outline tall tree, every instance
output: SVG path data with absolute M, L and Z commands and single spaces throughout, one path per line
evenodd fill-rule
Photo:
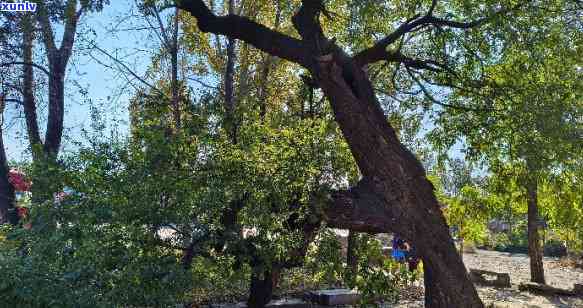
M 396 42 L 406 34 L 428 27 L 466 29 L 478 26 L 489 20 L 491 16 L 468 22 L 451 21 L 433 15 L 438 1 L 433 1 L 425 13 L 414 15 L 377 43 L 351 57 L 334 41 L 326 37 L 320 21 L 320 15 L 331 16 L 321 1 L 302 1 L 301 6 L 292 19 L 294 26 L 300 35 L 298 39 L 270 29 L 247 18 L 237 15 L 218 16 L 202 1 L 177 1 L 178 6 L 196 17 L 200 31 L 214 33 L 241 40 L 265 52 L 298 64 L 307 69 L 330 102 L 336 118 L 363 175 L 363 179 L 352 190 L 335 192 L 330 196 L 332 205 L 327 212 L 328 224 L 362 232 L 397 232 L 412 242 L 419 250 L 425 265 L 426 305 L 434 307 L 481 307 L 482 303 L 468 277 L 464 266 L 457 253 L 430 183 L 421 164 L 400 142 L 381 109 L 372 85 L 363 67 L 381 61 L 396 62 L 409 67 L 438 70 L 434 61 L 415 60 L 396 51 L 387 51 L 387 47 Z
M 4 125 L 4 112 L 6 105 L 6 101 L 4 95 L 0 93 L 0 224 L 10 223 L 10 224 L 14 225 L 18 224 L 19 219 L 14 205 L 15 201 L 15 189 L 9 179 L 9 173 L 10 171 L 6 154 L 3 135 L 4 131 L 3 127 Z
M 37 118 L 37 107 L 33 97 L 26 97 L 25 114 L 28 133 L 34 160 L 38 167 L 38 175 L 33 186 L 33 193 L 35 200 L 42 201 L 51 197 L 51 169 L 47 165 L 54 164 L 60 151 L 63 134 L 65 109 L 65 83 L 68 64 L 72 54 L 80 18 L 88 12 L 102 9 L 107 0 L 83 1 L 69 0 L 64 3 L 60 1 L 52 2 L 43 2 L 38 4 L 37 20 L 40 30 L 40 36 L 44 47 L 44 51 L 48 65 L 46 72 L 48 80 L 48 113 L 44 140 L 41 139 Z M 55 21 L 62 23 L 63 31 L 60 46 L 56 44 L 54 25 Z M 25 79 L 29 76 L 25 71 Z
M 3 51 L 0 55 L 0 67 L 3 71 L 1 81 L 0 95 L 2 114 L 2 120 L 7 107 L 8 103 L 12 103 L 17 106 L 22 104 L 27 112 L 30 102 L 34 100 L 33 92 L 34 67 L 43 69 L 42 66 L 34 64 L 33 59 L 33 17 L 29 14 L 25 14 L 21 16 L 16 16 L 13 14 L 7 13 L 2 15 L 4 33 L 0 34 L 0 41 Z M 16 198 L 15 193 L 15 189 L 10 181 L 9 174 L 10 170 L 3 140 L 0 149 L 0 197 L 0 224 L 8 222 L 14 225 L 18 224 L 19 218 L 16 212 L 15 202 Z M 16 66 L 22 66 L 22 76 L 13 68 Z M 20 32 L 22 35 L 7 36 L 8 31 L 15 33 Z M 5 125 L 4 120 L 1 125 Z
M 488 65 L 481 67 L 489 77 L 487 85 L 472 93 L 457 90 L 450 98 L 452 103 L 458 104 L 462 101 L 475 111 L 456 111 L 439 114 L 438 119 L 438 129 L 434 135 L 439 143 L 457 137 L 464 137 L 469 147 L 469 155 L 476 159 L 484 159 L 494 174 L 502 175 L 511 171 L 522 188 L 528 209 L 528 246 L 532 282 L 544 283 L 543 253 L 540 233 L 539 186 L 553 173 L 570 168 L 571 163 L 582 157 L 581 121 L 583 107 L 580 95 L 583 90 L 582 76 L 580 67 L 581 49 L 577 47 L 583 42 L 582 25 L 577 18 L 577 9 L 572 2 L 557 2 L 542 11 L 534 11 L 529 15 L 517 19 L 514 30 L 507 32 L 501 50 L 494 51 L 498 56 Z M 488 104 L 486 109 L 480 109 L 484 103 Z

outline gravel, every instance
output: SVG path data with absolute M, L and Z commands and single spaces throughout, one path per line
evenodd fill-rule
M 506 308 L 518 308 L 583 307 L 583 298 L 579 297 L 553 296 L 542 296 L 518 291 L 518 284 L 529 281 L 530 277 L 528 256 L 524 254 L 515 254 L 482 250 L 476 250 L 475 253 L 464 253 L 464 262 L 467 268 L 479 269 L 510 274 L 512 286 L 511 288 L 496 288 L 477 285 L 478 292 L 487 307 Z M 544 257 L 545 278 L 548 284 L 555 287 L 567 289 L 572 289 L 574 283 L 583 284 L 583 270 L 579 269 L 562 267 L 558 258 Z M 415 298 L 402 299 L 397 305 L 390 305 L 384 307 L 412 308 L 423 307 L 423 300 L 422 295 Z

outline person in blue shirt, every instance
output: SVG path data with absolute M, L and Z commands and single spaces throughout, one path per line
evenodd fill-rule
M 394 234 L 392 242 L 392 256 L 396 261 L 400 262 L 404 262 L 405 260 L 405 252 L 406 248 L 405 245 L 405 241 L 398 236 L 398 235 Z

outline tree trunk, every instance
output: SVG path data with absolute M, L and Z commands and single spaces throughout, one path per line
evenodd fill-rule
M 0 121 L 0 225 L 2 224 L 9 223 L 13 225 L 17 225 L 19 221 L 18 214 L 15 207 L 15 191 L 13 186 L 9 180 L 9 169 L 3 139 L 3 121 Z M 4 103 L 3 97 L 0 94 L 0 118 L 3 119 Z
M 44 151 L 47 156 L 56 158 L 60 150 L 63 130 L 64 116 L 64 86 L 65 72 L 60 60 L 58 59 L 52 60 L 50 73 L 52 74 L 49 78 L 49 111 L 47 123 L 47 129 L 45 139 Z
M 424 264 L 423 268 L 424 270 L 424 276 L 425 298 L 425 306 L 428 307 L 444 307 L 442 308 L 450 307 L 448 301 L 445 300 L 445 296 L 440 289 L 436 283 L 436 279 L 433 275 L 431 267 Z
M 266 306 L 270 301 L 274 290 L 277 284 L 280 274 L 280 270 L 278 266 L 274 265 L 270 270 L 265 270 L 261 273 L 262 272 L 253 272 L 251 279 L 250 290 L 248 301 L 248 307 L 253 307 L 262 308 Z
M 367 193 L 376 196 L 383 206 L 380 219 L 385 220 L 387 230 L 400 234 L 418 248 L 425 266 L 430 267 L 432 280 L 427 298 L 427 307 L 483 307 L 482 303 L 457 252 L 448 228 L 433 191 L 433 186 L 426 177 L 424 169 L 414 155 L 405 148 L 398 140 L 394 130 L 389 124 L 377 101 L 370 82 L 362 70 L 350 62 L 344 64 L 344 69 L 339 66 L 343 61 L 342 54 L 336 54 L 337 60 L 321 58 L 319 73 L 319 81 L 325 94 L 329 98 L 337 121 L 364 176 Z M 364 224 L 370 222 L 360 217 L 353 217 L 355 221 Z M 347 69 L 353 81 L 351 86 L 346 82 Z M 440 294 L 436 301 L 431 297 Z
M 537 196 L 538 187 L 535 178 L 527 183 L 528 222 L 528 250 L 530 261 L 531 282 L 545 284 L 543 261 L 543 254 L 539 230 L 540 225 L 539 224 L 538 203 Z
M 358 234 L 350 229 L 348 236 L 347 251 L 346 259 L 347 263 L 347 272 L 349 280 L 352 282 L 357 272 L 358 266 L 358 256 L 357 254 Z
M 23 68 L 23 104 L 30 149 L 34 160 L 38 159 L 42 150 L 42 142 L 40 138 L 35 99 L 34 94 L 34 74 L 33 67 L 29 65 L 25 65 Z M 33 53 L 34 33 L 32 28 L 33 26 L 29 16 L 23 16 L 23 61 L 27 63 L 33 63 Z
M 59 48 L 55 43 L 55 39 L 49 13 L 43 3 L 40 1 L 36 15 L 42 36 L 49 66 L 48 81 L 48 115 L 46 127 L 44 144 L 42 148 L 42 152 L 37 155 L 34 162 L 37 169 L 32 189 L 33 197 L 33 203 L 41 202 L 52 199 L 55 187 L 54 170 L 59 152 L 61 147 L 64 124 L 64 101 L 65 79 L 67 65 L 70 58 L 75 40 L 77 24 L 84 10 L 77 11 L 77 1 L 68 1 L 65 10 L 65 16 L 62 39 Z M 39 134 L 36 122 L 36 108 L 32 102 L 28 109 L 25 103 L 25 110 L 29 134 L 29 138 L 33 143 Z M 31 145 L 34 151 L 37 146 L 35 143 Z

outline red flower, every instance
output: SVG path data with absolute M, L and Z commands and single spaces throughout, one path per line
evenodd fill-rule
M 28 213 L 28 209 L 24 207 L 18 207 L 17 209 L 17 213 L 20 218 L 23 219 L 27 217 Z
M 16 191 L 29 191 L 31 186 L 30 182 L 26 180 L 24 173 L 14 169 L 11 169 L 9 173 L 9 181 L 14 187 Z

